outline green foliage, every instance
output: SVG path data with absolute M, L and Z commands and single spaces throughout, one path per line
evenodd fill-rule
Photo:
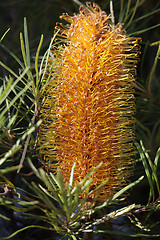
M 1 200 L 1 204 L 4 204 L 18 212 L 22 212 L 29 211 L 33 208 L 37 208 L 41 210 L 44 214 L 38 215 L 34 215 L 29 213 L 25 215 L 37 219 L 37 220 L 46 222 L 50 225 L 53 226 L 57 233 L 64 233 L 64 239 L 66 235 L 71 239 L 79 239 L 81 233 L 93 230 L 93 227 L 97 225 L 101 222 L 105 222 L 119 217 L 129 213 L 132 210 L 141 207 L 133 204 L 104 215 L 99 219 L 92 219 L 93 215 L 101 210 L 106 207 L 120 201 L 119 197 L 125 192 L 132 187 L 139 183 L 143 178 L 143 177 L 132 183 L 118 192 L 113 197 L 102 204 L 96 205 L 95 204 L 96 199 L 93 199 L 93 202 L 86 201 L 91 194 L 99 189 L 99 187 L 91 191 L 90 187 L 92 182 L 91 175 L 103 164 L 98 164 L 100 165 L 90 171 L 82 181 L 73 186 L 73 180 L 75 165 L 73 167 L 71 172 L 70 179 L 69 183 L 63 183 L 63 177 L 60 171 L 57 172 L 57 176 L 55 176 L 51 173 L 48 174 L 43 170 L 38 171 L 37 174 L 38 178 L 41 179 L 44 185 L 35 183 L 27 184 L 34 194 L 35 202 L 31 199 L 26 198 L 27 201 L 22 201 L 21 199 L 25 198 L 23 195 L 19 194 L 17 204 L 23 206 L 23 208 L 13 206 L 15 201 L 9 198 Z M 12 235 L 4 239 L 10 239 L 13 235 Z M 30 225 L 30 227 L 39 227 L 39 225 L 36 226 Z M 13 234 L 15 235 L 18 234 L 19 230 Z M 84 193 L 84 197 L 81 198 L 82 193 Z M 22 231 L 26 229 L 26 227 L 20 230 Z M 102 183 L 105 184 L 107 180 Z M 104 232 L 101 229 L 100 232 Z M 15 194 L 17 193 L 15 189 Z M 97 193 L 97 195 L 101 193 Z
M 160 48 L 159 31 L 154 29 L 160 25 L 156 20 L 159 16 L 160 8 L 160 1 L 130 0 L 113 1 L 113 16 L 115 16 L 115 23 L 120 22 L 124 23 L 124 27 L 130 36 L 142 36 L 142 51 L 135 92 L 137 109 L 136 118 L 136 137 L 137 157 L 134 176 L 130 183 L 118 192 L 110 199 L 102 203 L 96 203 L 96 198 L 99 193 L 100 186 L 94 190 L 90 189 L 93 173 L 99 166 L 94 169 L 80 182 L 74 185 L 73 179 L 75 166 L 71 170 L 69 183 L 64 183 L 60 170 L 56 176 L 50 172 L 43 171 L 43 157 L 38 154 L 38 129 L 41 123 L 39 112 L 41 105 L 41 96 L 52 76 L 46 74 L 50 51 L 54 44 L 54 39 L 57 33 L 52 37 L 54 27 L 59 15 L 66 10 L 71 14 L 77 11 L 80 3 L 76 0 L 32 1 L 28 0 L 16 1 L 10 0 L 2 3 L 0 20 L 3 24 L 0 41 L 0 64 L 1 68 L 0 83 L 0 169 L 0 224 L 10 226 L 7 233 L 2 225 L 0 239 L 66 239 L 93 239 L 94 235 L 99 239 L 113 239 L 115 234 L 118 239 L 155 239 L 160 237 L 160 221 L 159 217 L 160 197 L 159 175 L 160 137 L 159 126 L 160 122 L 159 105 L 160 105 L 159 64 Z M 20 49 L 17 36 L 20 30 L 18 26 L 12 28 L 5 15 L 7 8 L 7 15 L 19 22 L 21 27 L 20 18 L 24 18 L 24 34 L 20 32 Z M 110 14 L 110 1 L 97 0 L 96 2 Z M 95 190 L 97 195 L 91 203 L 85 201 Z M 130 197 L 124 198 L 125 193 L 130 191 Z M 56 57 L 51 67 L 56 67 Z M 29 40 L 28 29 L 32 40 Z M 39 37 L 41 30 L 44 34 Z M 80 197 L 83 192 L 84 198 Z
M 160 196 L 160 189 L 158 175 L 158 168 L 157 170 L 160 153 L 160 149 L 159 148 L 156 155 L 153 163 L 152 161 L 141 140 L 140 145 L 137 143 L 136 143 L 140 156 L 140 161 L 142 161 L 147 178 L 150 186 L 150 190 L 148 202 L 149 204 L 151 201 L 155 201 L 155 188 L 154 190 L 155 186 L 159 196 Z

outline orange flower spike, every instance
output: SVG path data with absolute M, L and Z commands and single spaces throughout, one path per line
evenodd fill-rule
M 107 199 L 113 195 L 126 181 L 131 172 L 133 153 L 134 127 L 135 123 L 134 114 L 135 109 L 133 84 L 139 52 L 138 38 L 128 37 L 122 28 L 122 24 L 117 24 L 114 28 L 109 22 L 110 18 L 95 4 L 88 4 L 87 7 L 80 8 L 80 13 L 72 17 L 64 14 L 61 16 L 71 24 L 68 28 L 61 28 L 60 32 L 60 36 L 66 38 L 67 42 L 61 53 L 61 57 L 58 62 L 58 70 L 53 71 L 53 75 L 57 82 L 56 95 L 56 102 L 52 107 L 49 116 L 55 124 L 50 124 L 44 120 L 41 132 L 41 138 L 46 150 L 45 154 L 46 159 L 55 172 L 58 166 L 61 170 L 65 181 L 68 182 L 73 164 L 76 163 L 76 167 L 74 175 L 74 183 L 81 181 L 91 168 L 97 166 L 101 161 L 104 164 L 94 173 L 92 187 L 93 189 L 103 182 L 108 178 L 107 184 L 101 188 L 101 192 L 97 201 L 102 201 Z M 52 96 L 53 92 L 52 88 L 55 84 L 54 79 L 49 86 L 48 96 Z M 46 100 L 43 112 L 45 112 L 51 100 Z M 54 154 L 58 164 L 52 164 Z M 53 130 L 55 131 L 53 142 Z M 93 194 L 90 198 L 95 198 Z

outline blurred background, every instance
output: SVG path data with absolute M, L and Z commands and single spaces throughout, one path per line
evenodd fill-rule
M 127 22 L 125 23 L 127 34 L 140 37 L 142 38 L 140 63 L 138 67 L 137 82 L 137 86 L 135 91 L 137 112 L 136 110 L 136 141 L 138 142 L 142 140 L 146 149 L 150 155 L 152 160 L 154 160 L 156 152 L 160 146 L 160 77 L 159 56 L 157 52 L 160 41 L 160 0 L 143 0 L 138 8 L 131 24 L 127 28 Z M 10 29 L 1 43 L 19 57 L 21 60 L 20 39 L 20 32 L 23 32 L 23 27 L 24 17 L 26 17 L 28 27 L 31 55 L 33 59 L 42 33 L 44 36 L 43 47 L 41 53 L 43 55 L 47 48 L 54 33 L 56 22 L 60 21 L 59 17 L 63 12 L 67 12 L 71 15 L 78 12 L 79 8 L 79 1 L 67 0 L 6 0 L 0 2 L 0 39 L 9 27 Z M 149 186 L 146 179 L 136 190 L 131 190 L 131 194 L 128 198 L 128 202 L 133 203 L 133 202 L 146 204 Z M 16 72 L 20 71 L 14 59 L 2 48 L 0 48 L 0 60 Z M 123 21 L 123 18 L 119 20 L 120 5 L 123 1 L 123 6 L 126 11 L 128 1 L 117 0 L 113 0 L 113 5 L 115 18 L 115 22 Z M 110 12 L 110 5 L 109 0 L 98 0 L 89 2 L 97 2 L 101 8 L 109 14 Z M 136 179 L 145 173 L 141 163 L 137 162 L 132 180 Z M 2 222 L 4 233 L 12 233 L 17 226 L 14 226 L 14 221 L 11 222 L 13 223 L 6 225 Z M 43 231 L 36 234 L 36 230 L 34 236 L 23 238 L 26 239 L 45 239 L 46 233 Z M 9 74 L 5 69 L 0 66 L 0 77 L 2 78 Z M 9 216 L 11 211 L 5 208 L 1 211 Z M 160 221 L 157 212 L 154 216 L 154 221 Z M 131 0 L 131 6 L 133 6 L 139 1 Z M 53 239 L 53 235 L 49 236 L 50 233 L 47 232 L 48 239 Z M 157 60 L 154 71 L 152 72 L 156 57 Z M 24 236 L 14 237 L 13 239 L 20 239 Z M 81 3 L 85 3 L 87 1 L 81 1 Z M 137 153 L 135 159 L 139 157 Z M 4 236 L 0 233 L 0 237 Z M 20 222 L 18 227 L 21 227 Z

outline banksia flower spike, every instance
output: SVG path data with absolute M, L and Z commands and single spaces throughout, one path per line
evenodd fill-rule
M 70 173 L 73 164 L 76 163 L 74 178 L 74 182 L 76 183 L 83 179 L 90 169 L 97 166 L 101 162 L 103 162 L 102 166 L 94 173 L 92 187 L 94 189 L 108 178 L 107 184 L 100 189 L 100 194 L 97 201 L 102 201 L 111 197 L 118 189 L 124 185 L 128 177 L 132 171 L 133 161 L 133 153 L 134 127 L 135 123 L 134 114 L 135 110 L 134 95 L 134 84 L 139 51 L 138 38 L 128 37 L 123 29 L 123 25 L 119 23 L 115 27 L 111 24 L 110 17 L 95 4 L 92 5 L 88 3 L 86 7 L 81 7 L 78 15 L 71 17 L 63 13 L 62 18 L 71 24 L 65 26 L 60 25 L 59 37 L 66 40 L 66 45 L 62 47 L 59 59 L 57 63 L 57 67 L 52 70 L 52 80 L 47 86 L 41 113 L 44 120 L 40 130 L 41 149 L 45 156 L 45 160 L 50 170 L 56 171 L 57 167 L 61 169 L 65 182 L 69 181 Z M 51 54 L 52 56 L 56 55 L 57 49 L 52 49 Z M 90 198 L 95 198 L 93 193 Z

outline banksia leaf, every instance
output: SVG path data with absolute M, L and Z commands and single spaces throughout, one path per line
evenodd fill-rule
M 81 7 L 78 15 L 71 17 L 64 13 L 61 18 L 70 23 L 65 26 L 60 25 L 59 37 L 67 42 L 61 49 L 61 53 L 56 67 L 52 69 L 52 80 L 48 85 L 43 100 L 41 114 L 43 118 L 43 123 L 40 130 L 41 151 L 45 156 L 45 160 L 49 170 L 55 171 L 60 167 L 65 182 L 69 181 L 70 173 L 73 164 L 76 163 L 74 178 L 74 183 L 81 181 L 91 168 L 95 167 L 101 162 L 103 162 L 102 166 L 94 173 L 92 187 L 94 189 L 108 178 L 106 185 L 101 187 L 98 199 L 100 202 L 109 198 L 124 184 L 132 171 L 133 161 L 133 151 L 134 129 L 135 121 L 134 114 L 135 110 L 134 95 L 134 84 L 139 51 L 138 38 L 128 37 L 123 29 L 123 25 L 119 23 L 114 27 L 110 20 L 110 17 L 95 4 L 87 4 L 87 7 Z M 58 50 L 54 48 L 51 52 L 50 67 L 52 63 L 52 58 Z M 89 200 L 90 202 L 94 197 L 94 193 Z

